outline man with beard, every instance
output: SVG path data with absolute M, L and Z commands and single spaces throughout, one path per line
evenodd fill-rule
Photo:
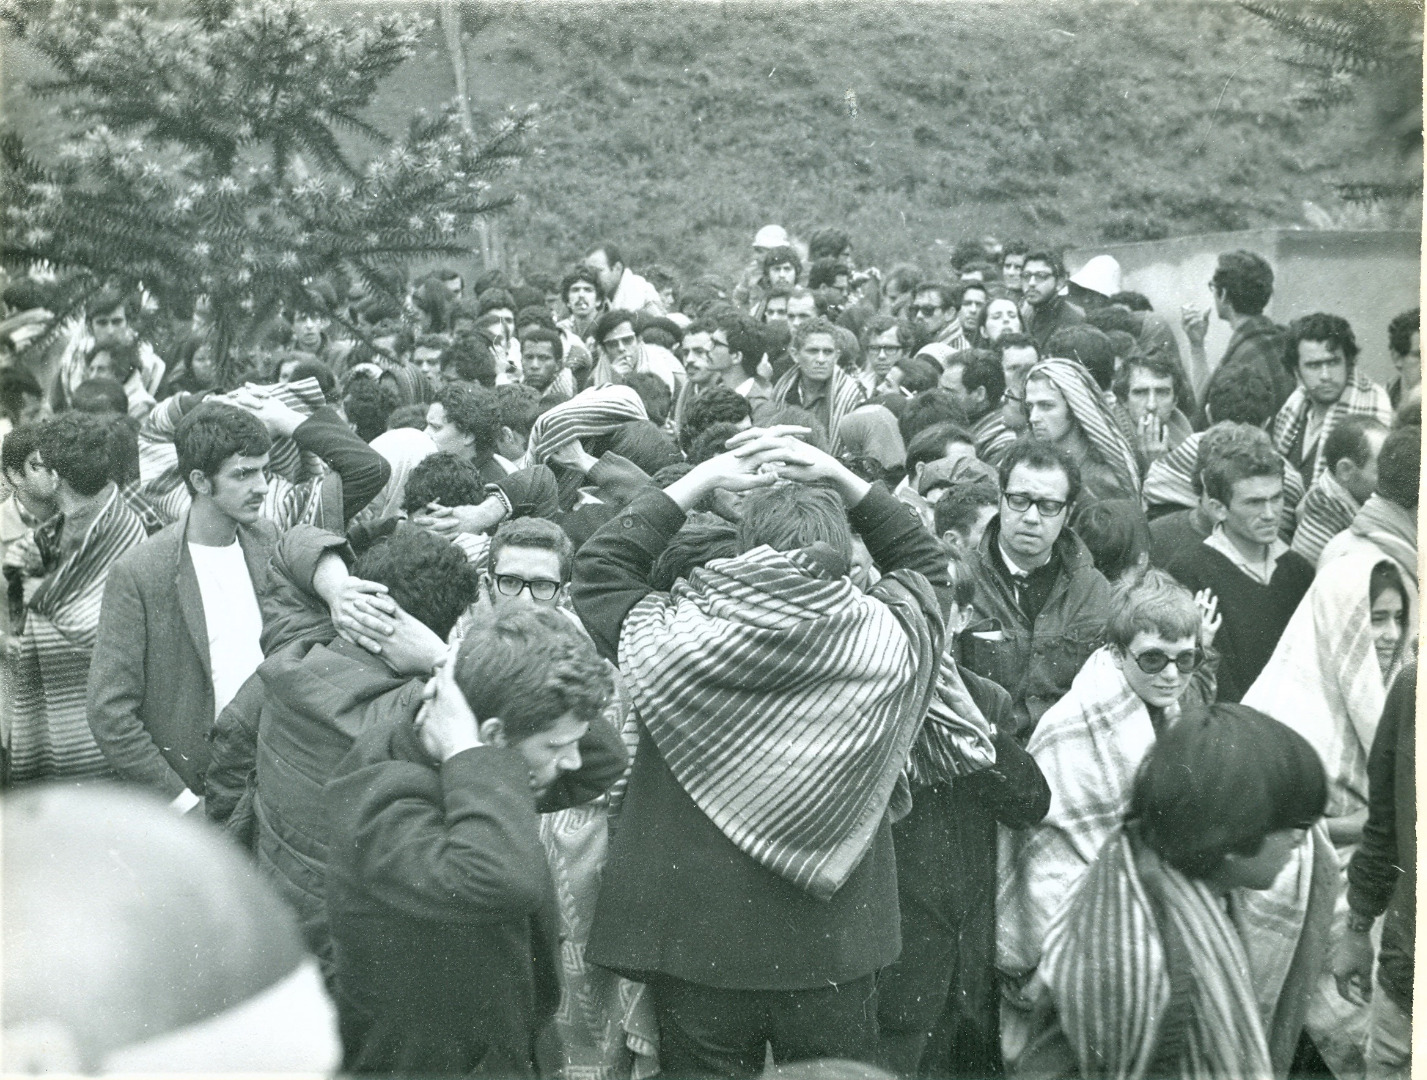
M 1065 283 L 1065 270 L 1060 258 L 1050 251 L 1035 251 L 1027 255 L 1022 273 L 1022 281 L 1027 308 L 1023 315 L 1026 330 L 1043 354 L 1049 339 L 1057 330 L 1084 322 L 1084 315 L 1079 309 L 1059 295 Z

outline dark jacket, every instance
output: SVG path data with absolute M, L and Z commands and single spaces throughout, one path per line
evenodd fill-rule
M 1033 627 L 1019 606 L 996 553 L 1000 523 L 998 517 L 989 523 L 975 556 L 975 622 L 960 636 L 961 658 L 966 668 L 1005 687 L 1011 694 L 1016 718 L 1016 735 L 1024 744 L 1042 714 L 1068 691 L 1073 678 L 1090 654 L 1103 644 L 1111 593 L 1110 584 L 1094 566 L 1089 550 L 1067 526 L 1054 544 L 1061 570 Z
M 661 974 L 712 987 L 743 990 L 799 990 L 846 982 L 875 972 L 894 960 L 900 949 L 896 872 L 890 824 L 885 817 L 863 861 L 829 901 L 820 901 L 747 856 L 714 825 L 679 784 L 647 732 L 643 729 L 598 897 L 586 959 L 639 979 Z M 578 612 L 603 654 L 613 658 L 626 613 L 648 592 L 649 569 L 686 517 L 662 491 L 651 489 L 637 497 L 582 548 L 576 556 L 573 597 Z M 922 572 L 934 587 L 947 587 L 947 564 L 937 540 L 923 529 L 914 513 L 877 484 L 848 515 L 880 569 L 906 568 Z
M 1284 329 L 1265 316 L 1250 316 L 1233 332 L 1224 355 L 1199 396 L 1201 402 L 1206 402 L 1211 395 L 1219 393 L 1219 384 L 1237 379 L 1245 370 L 1251 370 L 1266 380 L 1273 389 L 1273 417 L 1293 391 L 1297 382 L 1283 364 L 1284 347 L 1283 342 Z M 1201 403 L 1195 425 L 1201 430 L 1210 425 Z
M 1348 867 L 1348 903 L 1354 912 L 1374 919 L 1385 912 L 1376 981 L 1400 1008 L 1411 1014 L 1415 931 L 1415 818 L 1415 717 L 1417 664 L 1406 665 L 1390 688 L 1368 760 L 1369 808 L 1362 841 Z
M 537 805 L 529 784 L 529 768 L 518 750 L 485 746 L 463 751 L 438 766 L 421 747 L 410 714 L 393 713 L 361 731 L 324 791 L 329 847 L 327 902 L 336 960 L 336 988 L 345 1054 L 344 1072 L 388 1074 L 521 1076 L 533 1073 L 535 1034 L 559 1003 L 558 920 L 554 888 L 539 835 Z M 618 735 L 604 719 L 596 719 L 582 744 L 582 769 L 563 778 L 540 804 L 546 811 L 584 802 L 606 791 L 620 777 L 628 760 Z
M 199 586 L 186 541 L 187 514 L 119 559 L 108 573 L 88 687 L 88 720 L 106 760 L 122 780 L 150 788 L 171 800 L 187 789 L 201 794 L 209 755 L 208 736 L 215 719 L 207 625 Z M 263 519 L 238 529 L 238 537 L 266 626 L 277 616 L 271 604 L 272 585 L 269 564 L 280 543 L 275 526 Z M 289 530 L 280 542 L 308 579 L 322 553 L 343 543 L 341 538 L 306 525 Z
M 1080 308 L 1062 297 L 1056 296 L 1038 308 L 1027 304 L 1028 316 L 1025 321 L 1028 334 L 1034 339 L 1042 356 L 1046 355 L 1045 350 L 1049 338 L 1059 329 L 1084 323 L 1086 318 Z

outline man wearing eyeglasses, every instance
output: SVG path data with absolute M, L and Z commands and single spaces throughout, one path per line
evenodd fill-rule
M 1080 309 L 1060 295 L 1065 283 L 1065 270 L 1060 257 L 1051 251 L 1034 251 L 1027 256 L 1021 275 L 1026 305 L 1023 318 L 1027 333 L 1033 338 L 1043 355 L 1050 338 L 1057 330 L 1084 322 L 1084 314 Z
M 946 284 L 934 282 L 923 282 L 916 286 L 908 313 L 924 344 L 934 342 L 946 344 L 955 352 L 969 347 L 965 333 L 959 321 L 955 318 L 960 300 L 955 287 Z
M 1062 451 L 1046 443 L 1024 438 L 1010 448 L 1000 465 L 1001 498 L 998 515 L 987 526 L 975 556 L 975 620 L 961 638 L 965 667 L 1004 686 L 1012 695 L 1018 739 L 1027 740 L 1042 714 L 1069 689 L 1072 679 L 1088 656 L 1102 644 L 1111 595 L 1109 583 L 1096 568 L 1087 547 L 1065 526 L 1080 487 L 1079 469 Z
M 499 609 L 512 606 L 558 607 L 566 592 L 573 558 L 573 546 L 569 538 L 559 526 L 544 518 L 525 517 L 503 523 L 491 539 L 485 590 L 492 607 Z

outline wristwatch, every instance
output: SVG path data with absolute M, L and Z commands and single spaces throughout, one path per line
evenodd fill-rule
M 1348 931 L 1356 933 L 1365 933 L 1370 932 L 1376 919 L 1351 910 L 1347 914 L 1346 926 Z

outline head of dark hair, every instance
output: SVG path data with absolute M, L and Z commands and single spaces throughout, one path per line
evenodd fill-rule
M 1047 265 L 1057 279 L 1065 279 L 1066 273 L 1062 257 L 1057 253 L 1047 249 L 1038 249 L 1027 253 L 1023 266 L 1027 266 L 1032 262 L 1041 262 Z
M 478 384 L 489 389 L 495 386 L 496 374 L 495 361 L 488 338 L 480 332 L 459 334 L 441 353 L 439 359 L 441 370 L 465 382 Z
M 1194 397 L 1188 379 L 1181 365 L 1173 354 L 1159 351 L 1146 353 L 1131 351 L 1124 359 L 1119 371 L 1115 376 L 1113 388 L 1116 395 L 1122 402 L 1127 402 L 1130 378 L 1134 369 L 1144 370 L 1158 378 L 1167 378 L 1172 381 L 1177 409 L 1188 413 L 1193 410 Z
M 27 395 L 41 400 L 44 395 L 43 389 L 33 375 L 22 367 L 0 368 L 0 411 L 14 423 L 18 423 L 20 414 L 24 407 L 24 399 Z
M 521 517 L 503 522 L 492 537 L 487 560 L 487 571 L 493 574 L 501 552 L 507 548 L 534 548 L 552 552 L 558 557 L 560 581 L 568 582 L 571 576 L 574 553 L 573 545 L 568 535 L 555 523 L 547 519 L 535 517 Z
M 605 337 L 622 324 L 629 323 L 632 332 L 639 325 L 639 318 L 637 313 L 623 309 L 612 309 L 601 314 L 596 321 L 591 335 L 597 346 L 602 346 Z
M 128 380 L 139 366 L 138 346 L 136 342 L 108 346 L 91 345 L 84 358 L 84 364 L 86 369 L 99 354 L 108 355 L 110 369 L 112 373 L 111 377 L 122 385 Z
M 499 385 L 494 391 L 501 424 L 522 440 L 527 439 L 534 422 L 543 410 L 541 393 L 531 386 L 521 383 Z
M 845 264 L 833 258 L 821 258 L 815 260 L 810 267 L 807 282 L 807 286 L 810 290 L 814 290 L 835 285 L 837 278 L 850 275 Z
M 1143 312 L 1152 311 L 1153 307 L 1149 299 L 1141 293 L 1134 291 L 1126 290 L 1111 295 L 1109 304 L 1126 308 L 1133 312 Z
M 1271 382 L 1259 371 L 1247 365 L 1233 365 L 1226 377 L 1211 379 L 1205 393 L 1204 406 L 1207 414 L 1215 424 L 1226 420 L 1262 428 L 1277 412 L 1278 400 Z
M 1248 479 L 1271 476 L 1283 477 L 1284 462 L 1267 441 L 1251 441 L 1235 439 L 1215 446 L 1206 453 L 1200 479 L 1203 492 L 1209 497 L 1227 506 L 1231 503 L 1235 484 Z
M 852 535 L 841 498 L 830 488 L 799 484 L 780 484 L 773 487 L 756 490 L 745 498 L 742 508 L 743 517 L 738 526 L 738 545 L 741 553 L 766 544 L 779 552 L 808 547 L 815 543 L 825 544 L 843 559 L 843 566 L 850 567 L 852 558 Z
M 1385 439 L 1378 458 L 1378 478 L 1376 493 L 1382 497 L 1414 512 L 1418 506 L 1421 460 L 1421 426 L 1406 426 L 1393 429 Z
M 1385 433 L 1387 429 L 1370 417 L 1343 417 L 1334 427 L 1324 442 L 1322 456 L 1325 466 L 1330 470 L 1340 461 L 1346 458 L 1358 466 L 1366 465 L 1371 456 L 1371 445 L 1367 436 L 1369 432 Z
M 1136 337 L 1142 329 L 1141 319 L 1126 307 L 1111 303 L 1086 312 L 1086 323 L 1107 334 L 1116 330 L 1127 332 Z
M 935 503 L 934 522 L 937 535 L 941 536 L 950 530 L 965 534 L 975 523 L 980 510 L 986 507 L 995 507 L 999 505 L 1000 490 L 996 481 L 989 477 L 978 475 L 950 484 L 940 500 Z
M 128 411 L 128 398 L 123 386 L 117 381 L 111 378 L 95 378 L 86 380 L 76 387 L 70 398 L 70 404 L 73 411 L 112 416 L 126 416 Z
M 289 379 L 293 382 L 309 378 L 316 380 L 326 401 L 330 403 L 338 400 L 338 386 L 337 381 L 330 367 L 324 361 L 314 359 L 300 361 L 294 368 Z
M 104 288 L 90 299 L 86 305 L 86 319 L 91 320 L 97 316 L 106 315 L 121 307 L 127 319 L 132 317 L 135 298 L 133 294 L 111 285 Z
M 402 428 L 411 428 L 419 430 L 425 428 L 428 409 L 428 405 L 421 403 L 412 403 L 398 406 L 392 409 L 386 420 L 386 430 L 392 430 Z
M 727 450 L 726 442 L 741 430 L 737 424 L 726 421 L 716 421 L 706 426 L 691 442 L 687 452 L 687 460 L 695 466 Z
M 13 429 L 0 444 L 0 472 L 23 472 L 24 465 L 29 456 L 39 449 L 39 424 L 26 424 Z
M 1126 499 L 1108 499 L 1088 503 L 1078 508 L 1071 519 L 1071 528 L 1090 551 L 1095 566 L 1112 584 L 1139 566 L 1141 556 L 1148 553 L 1150 540 L 1148 520 L 1138 501 Z
M 460 433 L 472 437 L 472 451 L 478 455 L 493 453 L 499 440 L 500 416 L 494 393 L 484 387 L 460 383 L 448 383 L 438 392 L 436 400 L 443 408 L 447 422 L 455 426 Z
M 620 249 L 616 244 L 609 242 L 601 242 L 591 247 L 589 254 L 591 256 L 602 251 L 611 270 L 615 265 L 627 265 Z
M 580 264 L 569 269 L 562 278 L 559 287 L 559 292 L 562 300 L 568 304 L 569 300 L 569 290 L 576 282 L 584 282 L 594 287 L 597 302 L 601 303 L 606 299 L 604 289 L 598 273 L 587 266 Z
M 766 281 L 768 273 L 773 267 L 786 264 L 792 265 L 795 270 L 795 282 L 802 272 L 802 260 L 797 251 L 789 246 L 778 246 L 770 249 L 764 253 L 761 264 L 764 277 Z
M 544 608 L 506 607 L 494 610 L 472 627 L 462 642 L 455 663 L 455 680 L 478 722 L 499 717 L 511 745 L 547 730 L 567 714 L 580 722 L 597 721 L 611 693 L 611 678 L 588 637 L 560 612 Z
M 809 259 L 831 258 L 836 259 L 851 246 L 850 237 L 845 231 L 834 227 L 817 229 L 809 239 L 808 247 Z
M 912 439 L 906 442 L 906 468 L 908 475 L 913 475 L 917 465 L 939 460 L 946 456 L 946 448 L 949 443 L 964 443 L 974 447 L 975 439 L 967 428 L 953 421 L 941 421 L 927 426 L 918 431 Z
M 478 295 L 477 299 L 479 310 L 482 315 L 492 311 L 508 310 L 514 315 L 516 308 L 515 299 L 507 289 L 499 288 L 492 288 Z
M 661 426 L 666 422 L 672 405 L 672 395 L 666 383 L 658 376 L 648 372 L 632 372 L 619 379 L 623 384 L 634 390 L 639 396 L 651 421 Z
M 1227 855 L 1257 855 L 1269 833 L 1310 827 L 1323 816 L 1327 803 L 1327 780 L 1320 758 L 1309 742 L 1287 726 L 1250 707 L 1234 703 L 1218 703 L 1206 709 L 1191 709 L 1157 738 L 1137 775 L 1126 817 L 1149 849 L 1190 878 L 1205 879 L 1219 870 Z
M 1059 357 L 1076 361 L 1088 370 L 1102 391 L 1110 391 L 1115 375 L 1115 354 L 1113 346 L 1106 334 L 1092 326 L 1079 324 L 1061 328 L 1054 332 L 1047 340 L 1044 352 L 1045 357 Z
M 1240 315 L 1260 315 L 1273 295 L 1274 275 L 1271 266 L 1261 255 L 1245 250 L 1237 250 L 1220 254 L 1211 282 L 1213 287 L 1223 292 L 1236 313 Z
M 893 365 L 902 372 L 900 388 L 904 391 L 917 396 L 937 388 L 941 373 L 933 362 L 926 356 L 903 357 Z
M 1389 347 L 1392 352 L 1399 356 L 1405 355 L 1411 347 L 1411 336 L 1419 332 L 1420 320 L 1420 309 L 1413 309 L 1393 317 L 1388 327 Z
M 225 461 L 234 456 L 259 457 L 269 454 L 272 439 L 263 423 L 250 413 L 231 405 L 214 402 L 203 402 L 191 410 L 178 423 L 174 436 L 178 469 L 191 494 L 196 494 L 191 477 L 195 470 L 211 480 L 221 469 Z
M 715 386 L 702 393 L 688 405 L 679 434 L 680 442 L 686 452 L 701 433 L 714 423 L 725 422 L 740 424 L 745 420 L 752 421 L 751 408 L 747 399 L 729 388 L 722 386 Z
M 1068 484 L 1066 503 L 1073 507 L 1080 492 L 1082 484 L 1081 474 L 1077 464 L 1067 453 L 1054 444 L 1027 436 L 1019 439 L 1010 447 L 1000 462 L 998 469 L 1001 489 L 1005 490 L 1012 472 L 1019 464 L 1034 470 L 1056 470 L 1065 474 Z
M 407 613 L 442 638 L 446 638 L 463 612 L 478 596 L 479 574 L 460 548 L 449 541 L 410 524 L 402 523 L 397 526 L 389 538 L 368 548 L 355 562 L 352 572 L 357 576 L 386 586 L 392 599 Z
M 1284 339 L 1283 363 L 1291 375 L 1297 376 L 1300 362 L 1299 347 L 1303 341 L 1319 342 L 1340 349 L 1345 359 L 1349 373 L 1353 369 L 1359 349 L 1351 327 L 1346 320 L 1338 316 L 1319 312 L 1300 317 L 1289 324 Z
M 447 507 L 475 505 L 485 500 L 484 486 L 477 468 L 471 463 L 450 453 L 441 452 L 429 455 L 412 468 L 404 489 L 402 509 L 412 515 L 433 501 Z
M 93 496 L 111 480 L 111 447 L 110 422 L 88 414 L 69 412 L 46 420 L 39 426 L 38 439 L 40 453 L 45 465 L 80 496 Z
M 556 361 L 564 360 L 564 347 L 562 335 L 555 329 L 541 325 L 527 324 L 521 327 L 518 337 L 524 349 L 526 342 L 543 342 L 551 344 L 553 348 L 553 355 Z
M 993 350 L 977 348 L 961 352 L 954 359 L 965 356 L 961 383 L 968 393 L 974 393 L 978 388 L 985 389 L 985 401 L 988 408 L 997 407 L 1005 390 L 1005 381 L 999 353 Z
M 688 577 L 694 569 L 718 558 L 730 558 L 739 554 L 737 526 L 714 514 L 693 512 L 655 561 L 650 574 L 650 583 L 656 591 L 668 592 L 677 580 Z
M 948 421 L 959 426 L 966 426 L 969 421 L 964 409 L 959 401 L 951 391 L 938 387 L 918 393 L 909 401 L 898 421 L 899 429 L 905 443 L 910 443 L 920 431 L 934 424 Z
M 809 411 L 797 406 L 785 404 L 781 406 L 761 408 L 757 421 L 762 427 L 771 427 L 783 425 L 807 428 L 807 433 L 795 436 L 801 440 L 829 452 L 830 444 L 826 428 L 822 422 Z
M 359 378 L 351 381 L 343 398 L 343 405 L 347 418 L 354 426 L 359 437 L 368 443 L 386 430 L 387 421 L 393 410 L 392 400 L 385 394 L 377 381 L 370 378 Z
M 516 337 L 523 342 L 535 331 L 542 333 L 554 333 L 556 341 L 560 342 L 556 355 L 557 359 L 563 357 L 563 340 L 559 335 L 554 317 L 546 307 L 542 305 L 521 307 L 516 313 Z M 542 338 L 536 338 L 533 340 L 549 340 Z

